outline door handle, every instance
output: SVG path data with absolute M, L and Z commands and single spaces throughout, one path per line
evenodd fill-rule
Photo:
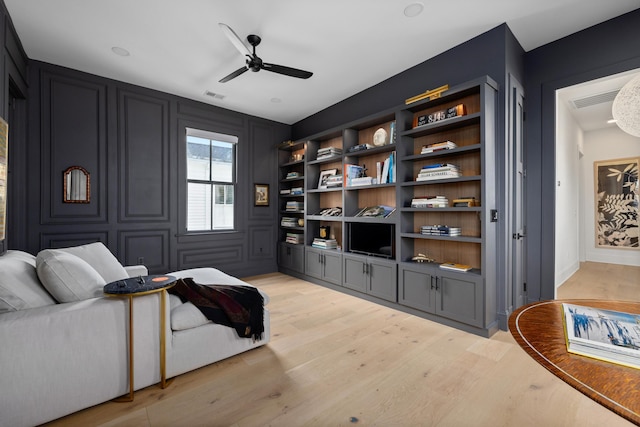
M 526 237 L 522 234 L 518 233 L 513 233 L 513 239 L 516 240 L 523 239 L 521 238 Z

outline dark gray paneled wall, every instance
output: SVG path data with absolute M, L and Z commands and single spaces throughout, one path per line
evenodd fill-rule
M 529 301 L 554 298 L 555 229 L 555 91 L 561 88 L 640 67 L 640 9 L 577 33 L 527 53 L 525 57 L 526 78 L 525 83 L 526 98 L 525 103 L 526 115 L 525 128 L 527 180 L 527 280 Z
M 274 191 L 277 187 L 277 162 L 275 144 L 290 138 L 290 126 L 238 113 L 159 92 L 31 60 L 29 76 L 29 136 L 26 146 L 15 149 L 28 151 L 28 186 L 25 198 L 12 198 L 11 204 L 20 204 L 23 212 L 38 212 L 28 216 L 28 231 L 10 247 L 34 253 L 43 248 L 67 246 L 95 241 L 103 241 L 124 264 L 134 264 L 142 259 L 152 272 L 160 273 L 180 269 L 213 266 L 235 275 L 244 276 L 276 271 L 276 239 L 277 215 L 275 199 L 270 207 L 253 207 L 253 183 L 268 183 Z M 238 135 L 238 188 L 236 196 L 237 232 L 188 235 L 185 228 L 186 185 L 185 126 Z M 73 165 L 82 166 L 91 173 L 91 204 L 65 204 L 62 200 L 62 171 Z

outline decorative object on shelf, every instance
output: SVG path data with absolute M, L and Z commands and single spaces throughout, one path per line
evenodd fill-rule
M 304 154 L 299 153 L 295 153 L 291 155 L 291 159 L 290 159 L 292 162 L 301 161 L 304 159 Z
M 595 193 L 596 208 L 595 217 L 596 247 L 601 248 L 626 249 L 640 250 L 638 213 L 639 209 L 638 192 L 638 183 L 640 163 L 640 157 L 601 161 L 594 162 Z
M 254 206 L 269 206 L 269 184 L 254 184 Z
M 381 205 L 366 207 L 357 212 L 354 216 L 357 217 L 369 217 L 386 218 L 390 216 L 396 210 L 394 207 Z
M 7 181 L 8 177 L 8 124 L 4 119 L 0 118 L 0 241 L 4 241 L 6 234 L 7 197 L 8 183 Z M 5 247 L 2 249 L 6 249 L 6 245 Z
M 406 99 L 405 104 L 409 104 L 425 99 L 431 100 L 439 98 L 443 92 L 449 89 L 449 85 L 447 84 L 434 89 L 428 90 L 423 93 L 410 98 Z
M 319 229 L 319 234 L 320 238 L 324 239 L 328 239 L 330 236 L 330 226 L 320 226 Z
M 338 174 L 337 173 L 337 169 L 330 169 L 328 170 L 324 170 L 320 172 L 320 174 L 318 184 L 318 189 L 326 189 L 327 187 L 327 181 L 330 176 Z
M 635 314 L 571 304 L 563 303 L 563 318 L 568 352 L 630 367 L 640 369 L 640 330 L 637 325 L 640 324 L 640 314 Z
M 381 146 L 385 145 L 388 141 L 388 135 L 387 131 L 383 128 L 379 128 L 374 132 L 373 139 L 373 144 L 378 147 Z
M 412 256 L 412 261 L 420 263 L 429 262 L 435 262 L 435 259 L 432 258 L 422 253 L 418 253 L 418 255 L 413 257 Z
M 282 149 L 293 146 L 295 144 L 294 141 L 290 140 L 286 141 L 284 141 L 278 144 L 277 147 L 280 149 Z
M 298 220 L 298 226 L 303 227 L 304 225 L 304 220 L 305 219 L 301 218 L 299 219 Z
M 620 129 L 633 136 L 640 137 L 640 73 L 624 85 L 615 97 L 612 108 L 612 115 Z
M 63 203 L 90 203 L 90 175 L 87 170 L 80 166 L 72 166 L 63 171 Z
M 413 126 L 414 128 L 444 120 L 462 116 L 466 114 L 466 110 L 464 104 L 458 104 L 458 105 L 426 115 L 421 115 L 414 118 Z

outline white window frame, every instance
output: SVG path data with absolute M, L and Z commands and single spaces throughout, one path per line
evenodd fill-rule
M 236 231 L 237 227 L 237 175 L 238 144 L 239 138 L 233 135 L 225 134 L 187 127 L 185 133 L 186 180 L 185 185 L 186 194 L 185 217 L 185 226 L 187 234 L 212 233 Z M 190 136 L 205 139 L 216 142 L 230 143 L 233 147 L 232 162 L 231 182 L 214 180 L 211 164 L 209 168 L 209 179 L 189 179 L 189 171 L 188 140 Z M 202 184 L 211 186 L 211 193 L 207 199 L 210 204 L 208 207 L 209 212 L 203 214 L 210 217 L 210 222 L 207 228 L 189 229 L 189 197 L 189 188 L 190 184 Z M 232 218 L 233 225 L 229 227 L 220 226 L 216 226 L 216 217 L 213 211 L 216 205 L 215 201 L 218 197 L 216 189 L 220 186 L 231 186 L 233 194 L 233 203 L 224 203 L 223 205 L 231 204 Z M 227 201 L 228 195 L 225 190 L 224 200 Z M 211 150 L 212 145 L 210 145 L 210 154 Z

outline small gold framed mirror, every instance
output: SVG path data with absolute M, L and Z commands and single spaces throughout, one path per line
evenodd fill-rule
M 63 199 L 64 203 L 90 203 L 90 175 L 87 170 L 80 166 L 71 166 L 63 172 L 63 182 L 64 190 Z

